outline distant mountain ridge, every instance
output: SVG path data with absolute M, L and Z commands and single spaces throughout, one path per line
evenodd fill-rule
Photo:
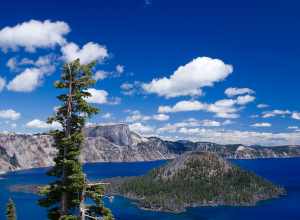
M 146 161 L 172 159 L 188 151 L 201 151 L 214 152 L 225 158 L 236 159 L 272 158 L 295 157 L 300 157 L 300 146 L 285 146 L 271 147 L 235 145 L 223 145 L 207 142 L 175 141 L 169 141 L 163 140 L 157 137 L 150 137 L 146 138 L 134 132 L 130 131 L 129 126 L 125 124 L 116 124 L 114 125 L 101 125 L 90 127 L 84 129 L 86 140 L 82 150 L 81 158 L 83 162 L 123 162 Z M 44 167 L 53 165 L 53 158 L 56 152 L 52 145 L 53 141 L 52 137 L 46 134 L 36 134 L 32 135 L 24 134 L 0 134 L 0 171 L 4 171 Z

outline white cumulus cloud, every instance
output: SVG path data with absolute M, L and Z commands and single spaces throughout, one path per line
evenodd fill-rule
M 129 126 L 130 130 L 131 130 L 138 133 L 143 135 L 152 134 L 154 132 L 154 128 L 150 126 L 144 125 L 142 123 L 138 122 L 136 123 L 130 124 Z
M 165 114 L 157 114 L 153 116 L 153 120 L 154 119 L 158 121 L 165 121 L 169 120 L 170 116 Z
M 297 126 L 288 126 L 288 129 L 296 130 L 300 128 Z
M 123 73 L 125 69 L 126 68 L 122 65 L 118 64 L 117 66 L 116 64 L 116 71 L 118 75 L 119 73 L 119 75 Z
M 18 66 L 27 65 L 31 65 L 31 67 L 28 67 L 19 74 L 16 76 L 8 83 L 7 88 L 9 90 L 17 92 L 30 92 L 34 90 L 39 87 L 42 83 L 46 75 L 50 75 L 54 72 L 56 68 L 54 64 L 55 58 L 53 55 L 47 55 L 43 56 L 40 56 L 36 61 L 25 58 L 23 59 L 19 62 L 15 59 L 15 65 L 18 70 Z
M 15 26 L 11 27 L 6 27 L 0 30 L 0 46 L 4 52 L 10 49 L 14 51 L 18 50 L 20 48 L 25 48 L 26 51 L 33 52 L 38 48 L 49 48 L 53 47 L 57 45 L 63 45 L 66 41 L 64 36 L 70 32 L 70 29 L 67 23 L 60 21 L 53 22 L 49 20 L 42 21 L 34 20 L 29 20 L 31 21 L 24 22 Z
M 61 129 L 61 124 L 57 122 L 54 122 L 50 124 L 44 121 L 37 119 L 33 119 L 35 120 L 29 121 L 26 125 L 26 127 L 30 128 L 43 129 Z
M 210 104 L 209 103 L 205 103 L 195 100 L 185 101 L 187 100 L 177 102 L 174 106 L 159 106 L 158 111 L 160 113 L 173 113 L 177 112 L 198 111 L 204 111 L 208 112 L 215 113 L 215 116 L 221 118 L 238 118 L 240 114 L 237 114 L 240 109 L 239 105 L 245 105 L 249 103 L 254 101 L 255 97 L 248 95 L 244 95 L 246 96 L 239 96 L 235 99 L 225 99 L 219 100 L 214 103 Z
M 6 109 L 8 110 L 0 110 L 0 118 L 4 119 L 15 120 L 19 119 L 21 115 L 20 113 L 15 111 L 16 110 L 10 109 Z
M 204 104 L 198 101 L 179 101 L 173 106 L 159 106 L 158 111 L 160 113 L 169 113 L 180 112 L 191 111 L 195 111 L 204 110 L 206 106 L 206 104 Z
M 250 125 L 253 127 L 270 127 L 273 125 L 271 123 L 263 122 L 261 123 L 257 123 Z
M 9 90 L 19 92 L 30 92 L 36 89 L 42 82 L 43 77 L 45 73 L 42 69 L 36 68 L 26 68 L 23 72 L 16 76 L 13 80 L 8 83 L 7 88 Z
M 227 88 L 225 91 L 225 94 L 229 97 L 231 97 L 239 95 L 249 94 L 253 94 L 254 92 L 252 89 L 248 88 L 239 88 L 229 87 L 231 88 Z
M 241 105 L 245 105 L 249 103 L 254 101 L 255 99 L 255 97 L 250 95 L 246 95 L 244 96 L 238 96 L 236 100 L 237 104 Z
M 200 125 L 206 127 L 218 127 L 222 125 L 220 122 L 212 120 L 205 120 L 201 121 Z
M 275 110 L 263 112 L 262 117 L 263 118 L 269 118 L 273 117 L 278 116 L 284 117 L 291 114 L 291 111 L 287 110 L 279 110 L 277 109 Z
M 89 88 L 88 90 L 87 88 L 87 93 L 88 91 L 91 95 L 91 96 L 86 98 L 86 101 L 90 103 L 99 104 L 103 104 L 108 102 L 108 92 L 107 92 L 104 90 L 98 90 L 93 88 Z
M 146 115 L 143 115 L 140 111 L 136 110 L 134 111 L 130 111 L 129 116 L 126 117 L 126 122 L 132 122 L 143 121 L 147 121 L 151 119 L 151 117 Z
M 17 68 L 18 62 L 17 64 L 17 59 L 14 57 L 10 58 L 7 62 L 6 65 L 9 69 L 11 71 L 15 71 Z
M 300 112 L 293 112 L 291 117 L 294 119 L 299 120 L 300 120 Z
M 109 73 L 105 71 L 101 70 L 98 70 L 94 75 L 94 80 L 99 81 L 100 81 L 108 77 Z
M 97 43 L 91 42 L 89 42 L 86 44 L 80 49 L 78 45 L 72 42 L 65 45 L 61 48 L 61 51 L 63 55 L 62 57 L 64 61 L 69 62 L 73 61 L 79 58 L 82 65 L 83 64 L 87 64 L 96 61 L 100 63 L 103 62 L 104 59 L 108 57 L 108 53 L 107 49 L 103 46 Z
M 232 65 L 225 64 L 222 60 L 218 59 L 214 59 L 207 57 L 198 57 L 185 65 L 180 67 L 169 77 L 165 77 L 157 79 L 153 79 L 150 83 L 146 83 L 142 86 L 144 90 L 148 93 L 152 93 L 169 98 L 181 96 L 197 96 L 201 95 L 203 87 L 209 86 L 213 86 L 216 82 L 224 80 L 228 75 L 232 73 L 233 69 Z
M 270 106 L 266 104 L 259 104 L 258 103 L 257 108 L 261 108 L 260 109 L 262 108 L 266 108 Z

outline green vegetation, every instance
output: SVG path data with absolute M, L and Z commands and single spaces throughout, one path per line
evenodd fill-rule
M 6 215 L 7 216 L 7 220 L 15 220 L 17 219 L 16 214 L 16 208 L 14 203 L 12 199 L 10 198 L 7 204 Z
M 112 180 L 112 185 L 110 190 L 114 193 L 123 195 L 132 199 L 138 200 L 140 206 L 147 209 L 177 212 L 184 211 L 186 207 L 203 206 L 228 205 L 236 206 L 241 205 L 253 205 L 258 201 L 277 197 L 285 191 L 251 172 L 245 171 L 233 165 L 214 154 L 198 152 L 186 155 L 160 168 L 155 169 L 144 176 L 129 178 L 117 181 Z
M 92 213 L 96 216 L 102 215 L 105 220 L 109 220 L 113 219 L 112 215 L 109 210 L 104 207 L 101 199 L 103 194 L 103 190 L 101 186 L 93 187 L 89 187 L 86 182 L 84 174 L 82 170 L 82 165 L 79 159 L 80 151 L 84 138 L 82 131 L 87 119 L 99 111 L 87 103 L 86 98 L 92 95 L 86 90 L 95 82 L 92 78 L 92 70 L 94 63 L 86 65 L 81 65 L 79 59 L 64 65 L 61 80 L 55 83 L 55 87 L 62 90 L 63 94 L 59 95 L 58 98 L 62 104 L 56 111 L 55 115 L 48 120 L 49 123 L 58 122 L 63 129 L 50 132 L 54 138 L 54 146 L 58 152 L 54 160 L 56 165 L 47 173 L 51 176 L 56 177 L 56 181 L 50 184 L 50 186 L 42 190 L 44 197 L 39 200 L 39 204 L 44 207 L 48 208 L 48 218 L 52 220 L 66 220 L 77 219 L 81 212 L 80 208 L 84 204 L 84 200 L 88 197 L 94 201 L 95 205 L 84 207 L 88 213 Z

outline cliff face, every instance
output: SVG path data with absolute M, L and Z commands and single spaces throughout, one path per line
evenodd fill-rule
M 300 146 L 264 147 L 259 146 L 255 147 L 249 147 L 241 145 L 221 145 L 205 142 L 173 141 L 166 141 L 155 137 L 145 138 L 129 130 L 128 126 L 124 124 L 111 125 L 91 127 L 87 127 L 84 131 L 86 138 L 82 151 L 81 158 L 83 162 L 122 162 L 145 161 L 172 159 L 185 152 L 195 150 L 215 152 L 226 158 L 245 159 L 283 157 L 293 157 L 300 156 Z M 34 135 L 14 134 L 0 134 L 0 171 L 4 171 L 20 169 L 24 169 L 49 166 L 53 165 L 53 158 L 56 152 L 52 145 L 53 141 L 51 136 L 39 134 Z
M 53 158 L 55 154 L 55 150 L 52 146 L 52 138 L 47 135 L 28 135 L 6 134 L 0 134 L 0 171 L 3 171 L 19 169 L 25 169 L 29 168 L 51 166 L 53 163 L 52 157 Z

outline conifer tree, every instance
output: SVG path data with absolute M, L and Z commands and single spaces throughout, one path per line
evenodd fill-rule
M 15 205 L 12 199 L 11 198 L 8 200 L 6 213 L 7 219 L 8 220 L 15 220 L 17 219 L 16 214 L 16 210 Z
M 55 83 L 55 87 L 63 91 L 63 93 L 57 97 L 62 103 L 53 117 L 49 118 L 48 123 L 58 122 L 63 129 L 50 132 L 54 138 L 54 146 L 57 150 L 57 154 L 54 160 L 55 164 L 53 168 L 47 174 L 56 178 L 44 192 L 44 197 L 39 200 L 39 204 L 44 207 L 48 208 L 48 218 L 52 220 L 76 220 L 80 214 L 80 204 L 82 201 L 82 193 L 86 186 L 85 178 L 82 169 L 82 165 L 79 158 L 82 145 L 84 138 L 82 131 L 87 119 L 98 112 L 98 109 L 87 103 L 86 99 L 92 95 L 86 90 L 95 83 L 92 77 L 92 69 L 95 63 L 91 63 L 86 65 L 81 65 L 79 59 L 70 63 L 64 64 L 62 72 L 61 79 Z M 101 202 L 94 205 L 97 207 L 95 215 L 103 215 L 105 219 L 109 220 L 113 218 L 110 211 L 104 212 L 105 208 Z M 96 201 L 101 200 L 102 194 L 98 194 L 94 191 L 93 195 L 97 194 L 98 196 Z

